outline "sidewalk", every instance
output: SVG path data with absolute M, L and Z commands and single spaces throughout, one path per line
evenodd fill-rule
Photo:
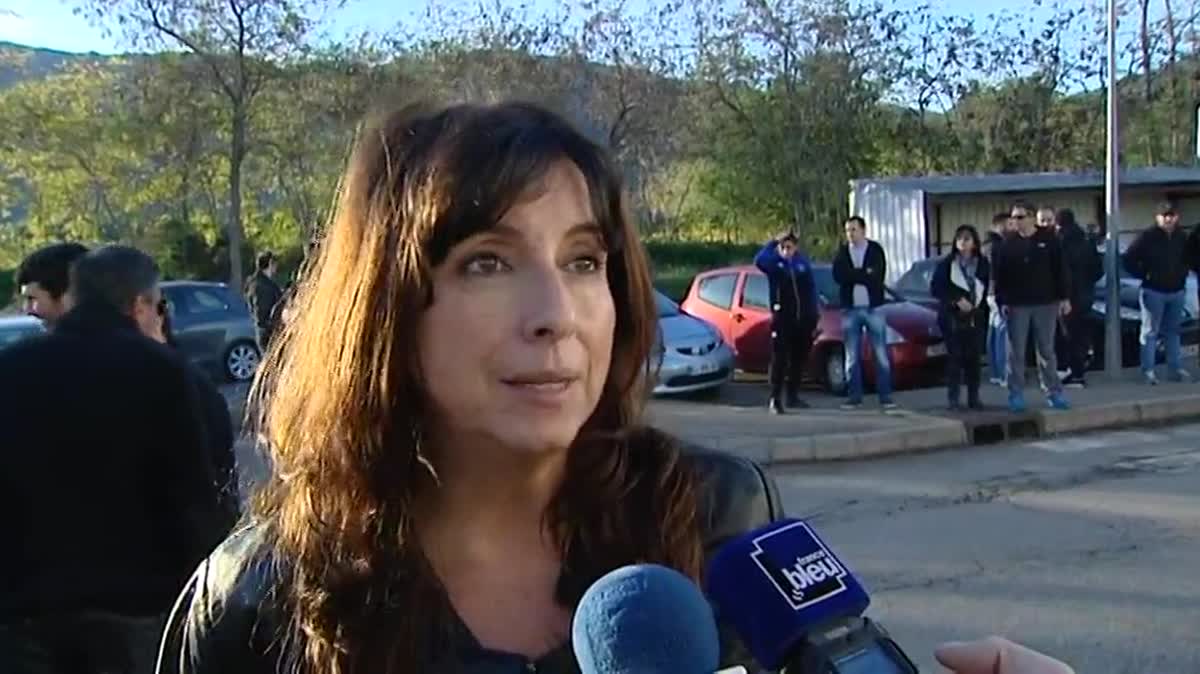
M 1200 383 L 1162 383 L 1152 387 L 1141 383 L 1136 370 L 1131 370 L 1118 382 L 1110 382 L 1095 372 L 1086 389 L 1067 389 L 1064 393 L 1073 406 L 1069 411 L 1052 411 L 1044 406 L 1044 395 L 1035 387 L 1026 392 L 1029 413 L 1013 416 L 1006 409 L 1007 391 L 986 383 L 981 395 L 988 409 L 981 412 L 950 413 L 946 408 L 945 388 L 899 391 L 895 397 L 902 411 L 886 414 L 879 410 L 876 399 L 868 397 L 862 410 L 840 411 L 841 400 L 813 390 L 804 396 L 813 408 L 777 416 L 766 413 L 767 393 L 765 384 L 737 382 L 729 385 L 718 400 L 658 399 L 650 404 L 649 415 L 651 422 L 693 443 L 746 456 L 764 464 L 842 460 L 1001 442 L 1009 439 L 1046 437 L 1106 428 L 1173 423 L 1200 416 Z
M 1051 411 L 1044 406 L 1044 397 L 1036 387 L 1027 390 L 1028 413 L 1013 416 L 1006 409 L 1007 391 L 985 383 L 981 395 L 989 410 L 954 414 L 947 411 L 944 387 L 897 392 L 895 398 L 902 410 L 885 414 L 878 407 L 877 399 L 868 395 L 860 411 L 840 411 L 841 400 L 819 391 L 805 391 L 804 397 L 813 407 L 780 415 L 767 414 L 767 385 L 759 382 L 735 382 L 725 387 L 719 398 L 658 398 L 649 403 L 648 421 L 690 443 L 741 455 L 765 464 L 843 460 L 971 446 L 1021 438 L 1038 438 L 1108 428 L 1175 423 L 1200 417 L 1200 383 L 1162 383 L 1153 387 L 1142 384 L 1135 369 L 1126 372 L 1122 381 L 1113 383 L 1094 372 L 1086 389 L 1066 389 L 1065 394 L 1073 406 L 1069 411 Z M 246 386 L 225 387 L 235 421 L 240 422 Z

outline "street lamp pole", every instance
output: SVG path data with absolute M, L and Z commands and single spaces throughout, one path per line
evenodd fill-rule
M 1105 372 L 1112 379 L 1119 378 L 1122 365 L 1122 354 L 1120 329 L 1119 216 L 1119 139 L 1116 42 L 1118 0 L 1107 0 L 1108 27 L 1107 32 L 1107 128 L 1106 177 L 1105 183 L 1106 199 L 1106 250 L 1105 263 L 1106 275 Z

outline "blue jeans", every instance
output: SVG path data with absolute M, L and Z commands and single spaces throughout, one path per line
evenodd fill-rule
M 990 377 L 1007 381 L 1007 372 L 1009 345 L 1007 319 L 1003 316 L 1001 311 L 997 308 L 991 312 L 987 340 L 987 354 Z
M 842 326 L 845 351 L 845 368 L 847 384 L 848 402 L 861 403 L 863 396 L 863 382 L 861 350 L 862 333 L 865 329 L 872 346 L 876 377 L 876 387 L 881 403 L 891 403 L 891 366 L 887 342 L 887 326 L 884 317 L 877 312 L 867 308 L 844 309 L 842 319 Z
M 1140 293 L 1141 315 L 1140 342 L 1141 346 L 1140 361 L 1142 373 L 1150 373 L 1155 369 L 1158 338 L 1162 338 L 1164 342 L 1168 372 L 1172 376 L 1181 370 L 1180 351 L 1180 337 L 1179 330 L 1185 303 L 1185 290 L 1168 293 L 1142 288 Z

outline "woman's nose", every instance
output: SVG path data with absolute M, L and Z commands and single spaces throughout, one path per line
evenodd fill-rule
M 521 303 L 524 317 L 522 331 L 524 338 L 531 340 L 547 339 L 554 340 L 562 339 L 574 333 L 577 325 L 577 306 L 569 285 L 569 281 L 561 270 L 555 269 L 532 274 L 522 293 Z

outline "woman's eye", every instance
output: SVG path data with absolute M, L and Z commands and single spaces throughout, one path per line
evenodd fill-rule
M 507 267 L 506 263 L 499 257 L 493 254 L 487 253 L 483 253 L 474 256 L 467 260 L 463 267 L 463 271 L 468 274 L 479 275 L 488 275 L 504 271 Z
M 571 261 L 568 265 L 568 269 L 573 272 L 580 273 L 590 273 L 599 271 L 604 268 L 604 259 L 598 256 L 583 256 Z

